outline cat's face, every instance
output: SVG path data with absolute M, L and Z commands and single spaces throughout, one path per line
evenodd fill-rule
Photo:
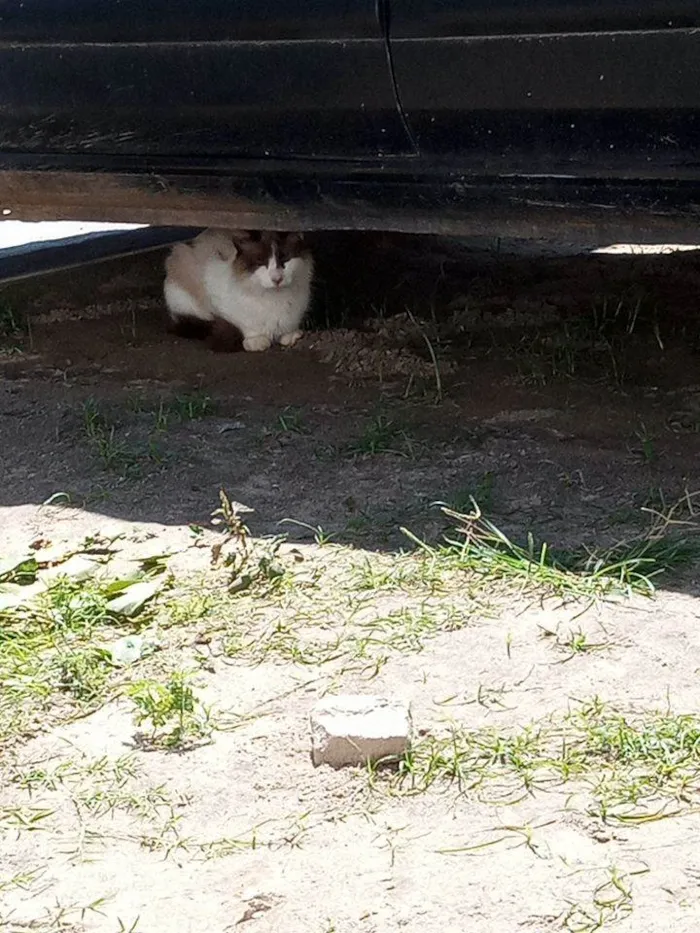
M 234 269 L 238 275 L 248 276 L 252 283 L 263 289 L 278 290 L 289 286 L 293 283 L 296 274 L 305 261 L 307 250 L 303 235 L 299 233 L 253 232 L 236 233 L 233 237 L 237 252 L 234 262 Z

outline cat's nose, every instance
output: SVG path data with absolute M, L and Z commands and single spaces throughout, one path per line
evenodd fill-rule
M 284 278 L 284 274 L 282 270 L 277 269 L 270 272 L 270 276 L 271 280 L 275 286 L 280 286 Z

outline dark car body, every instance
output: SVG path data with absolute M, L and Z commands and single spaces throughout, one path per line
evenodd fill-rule
M 4 0 L 0 6 L 0 208 L 12 219 L 84 219 L 168 224 L 297 228 L 374 229 L 541 237 L 565 231 L 571 239 L 595 242 L 608 238 L 697 240 L 696 222 L 700 214 L 700 2 L 685 0 L 214 0 Z

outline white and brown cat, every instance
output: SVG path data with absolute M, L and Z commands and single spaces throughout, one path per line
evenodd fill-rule
M 265 351 L 275 342 L 291 347 L 302 335 L 300 327 L 309 305 L 313 275 L 313 259 L 301 233 L 287 233 L 211 230 L 203 232 L 189 244 L 176 244 L 167 259 L 164 295 L 170 318 L 172 332 L 186 337 L 209 338 L 213 350 L 230 351 L 242 348 L 248 351 Z

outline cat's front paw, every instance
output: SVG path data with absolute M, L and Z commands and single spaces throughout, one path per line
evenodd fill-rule
M 255 336 L 244 339 L 243 344 L 244 350 L 250 352 L 262 352 L 270 348 L 271 344 L 271 340 L 266 336 Z
M 303 335 L 301 330 L 296 330 L 292 332 L 282 335 L 279 340 L 280 345 L 284 347 L 291 347 L 299 341 Z

